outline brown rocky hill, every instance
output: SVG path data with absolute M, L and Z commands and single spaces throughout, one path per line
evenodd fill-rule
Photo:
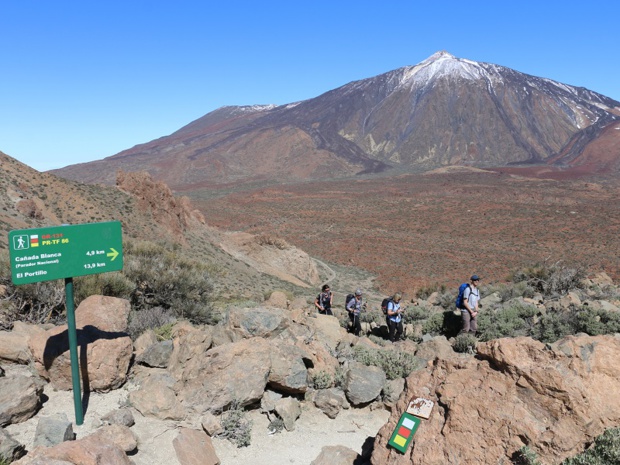
M 445 52 L 439 52 L 417 65 L 402 68 L 371 78 L 350 83 L 309 100 L 278 106 L 225 107 L 208 114 L 170 135 L 129 149 L 104 160 L 65 167 L 53 172 L 64 177 L 81 181 L 114 183 L 116 169 L 127 171 L 146 170 L 158 180 L 163 180 L 175 190 L 196 190 L 202 186 L 228 183 L 271 182 L 332 178 L 357 174 L 382 172 L 392 168 L 405 171 L 426 170 L 448 165 L 501 166 L 513 163 L 553 164 L 559 166 L 587 166 L 591 169 L 615 169 L 620 155 L 619 148 L 593 142 L 603 136 L 607 137 L 620 119 L 620 103 L 592 91 L 521 73 L 502 66 L 457 58 Z M 602 157 L 609 162 L 603 165 L 590 162 Z
M 8 232 L 17 229 L 26 229 L 65 224 L 77 224 L 110 221 L 121 221 L 124 237 L 166 243 L 182 252 L 211 264 L 215 288 L 223 299 L 262 299 L 264 293 L 276 289 L 296 290 L 316 285 L 319 278 L 316 265 L 307 254 L 272 235 L 270 241 L 247 234 L 243 241 L 206 224 L 204 216 L 194 208 L 187 197 L 174 197 L 171 190 L 162 182 L 153 180 L 147 173 L 129 173 L 119 172 L 116 186 L 89 185 L 63 179 L 48 173 L 41 173 L 0 152 L 0 252 L 7 253 Z

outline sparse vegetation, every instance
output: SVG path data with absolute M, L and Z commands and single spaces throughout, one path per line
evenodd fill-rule
M 313 387 L 316 389 L 326 389 L 330 388 L 333 384 L 333 380 L 331 375 L 327 372 L 323 371 L 320 371 L 313 374 L 312 381 Z
M 478 341 L 476 337 L 472 334 L 459 334 L 455 339 L 453 346 L 453 349 L 457 352 L 461 353 L 465 353 L 476 354 L 476 345 Z
M 247 414 L 240 405 L 238 401 L 234 401 L 228 410 L 225 410 L 221 415 L 221 424 L 224 431 L 217 436 L 228 440 L 238 447 L 245 447 L 251 445 L 251 437 L 252 421 L 247 418 Z
M 611 465 L 620 463 L 620 428 L 613 428 L 606 431 L 596 439 L 593 445 L 587 450 L 574 458 L 570 458 L 562 462 L 562 465 Z
M 353 359 L 368 366 L 376 366 L 382 369 L 385 373 L 388 379 L 394 379 L 408 376 L 409 374 L 422 366 L 420 360 L 413 355 L 407 352 L 403 352 L 395 350 L 377 350 L 368 348 L 357 344 L 353 349 Z

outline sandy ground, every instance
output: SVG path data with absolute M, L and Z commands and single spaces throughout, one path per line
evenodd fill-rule
M 300 417 L 296 422 L 294 431 L 270 434 L 268 429 L 269 419 L 257 410 L 247 412 L 253 423 L 251 446 L 239 448 L 227 440 L 214 438 L 213 444 L 222 465 L 283 465 L 287 464 L 308 465 L 319 455 L 323 446 L 342 445 L 361 453 L 363 444 L 372 439 L 387 421 L 390 413 L 382 409 L 373 410 L 369 408 L 342 410 L 336 419 L 331 419 L 314 407 L 306 404 Z M 43 392 L 47 398 L 37 416 L 25 422 L 7 426 L 6 430 L 13 438 L 26 446 L 27 450 L 32 449 L 38 417 L 64 412 L 72 423 L 78 439 L 88 435 L 101 425 L 100 418 L 111 411 L 126 406 L 129 392 L 134 387 L 129 383 L 120 389 L 105 394 L 91 393 L 82 425 L 76 426 L 72 392 L 54 391 L 48 383 Z M 200 429 L 200 417 L 183 422 L 163 421 L 146 417 L 132 409 L 136 423 L 131 429 L 138 438 L 138 452 L 130 457 L 136 465 L 179 465 L 172 443 L 180 427 Z M 4 367 L 8 376 L 16 372 L 27 373 L 26 367 Z

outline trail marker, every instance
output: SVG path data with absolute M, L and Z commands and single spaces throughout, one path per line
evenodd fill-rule
M 421 421 L 419 418 L 407 413 L 403 413 L 388 443 L 392 447 L 404 454 L 410 443 Z

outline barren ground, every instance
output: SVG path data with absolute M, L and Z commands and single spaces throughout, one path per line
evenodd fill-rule
M 402 290 L 406 292 L 427 285 L 444 284 L 454 287 L 475 272 L 483 277 L 486 283 L 506 280 L 510 272 L 521 267 L 545 261 L 581 265 L 592 271 L 604 270 L 617 280 L 620 276 L 620 190 L 618 182 L 607 180 L 561 179 L 561 173 L 513 168 L 509 171 L 451 170 L 424 175 L 406 174 L 389 179 L 381 178 L 295 184 L 241 191 L 196 191 L 189 193 L 210 224 L 224 229 L 276 235 L 327 263 L 359 267 L 376 275 L 378 287 L 387 292 Z
M 245 464 L 262 465 L 284 464 L 309 465 L 320 453 L 324 446 L 343 445 L 361 453 L 363 444 L 375 437 L 379 429 L 387 422 L 390 413 L 384 409 L 370 411 L 371 408 L 342 410 L 335 420 L 330 419 L 315 407 L 306 407 L 296 423 L 294 431 L 269 434 L 267 416 L 256 410 L 247 412 L 253 423 L 250 446 L 239 448 L 227 440 L 214 438 L 213 443 L 217 455 L 223 465 L 241 465 Z M 136 388 L 130 382 L 121 388 L 107 393 L 90 393 L 88 408 L 84 413 L 84 424 L 76 427 L 72 391 L 54 391 L 49 384 L 44 388 L 47 399 L 38 415 L 25 422 L 7 426 L 6 430 L 13 438 L 26 446 L 27 450 L 31 450 L 39 417 L 63 412 L 72 423 L 77 439 L 85 437 L 101 425 L 99 418 L 111 411 L 126 405 L 129 390 Z M 164 421 L 142 416 L 139 412 L 132 410 L 136 423 L 131 429 L 138 438 L 138 452 L 130 457 L 136 465 L 174 465 L 178 463 L 172 443 L 178 432 L 179 426 L 202 430 L 199 417 L 191 418 L 184 422 Z M 27 366 L 5 366 L 8 377 L 13 373 L 27 374 Z

